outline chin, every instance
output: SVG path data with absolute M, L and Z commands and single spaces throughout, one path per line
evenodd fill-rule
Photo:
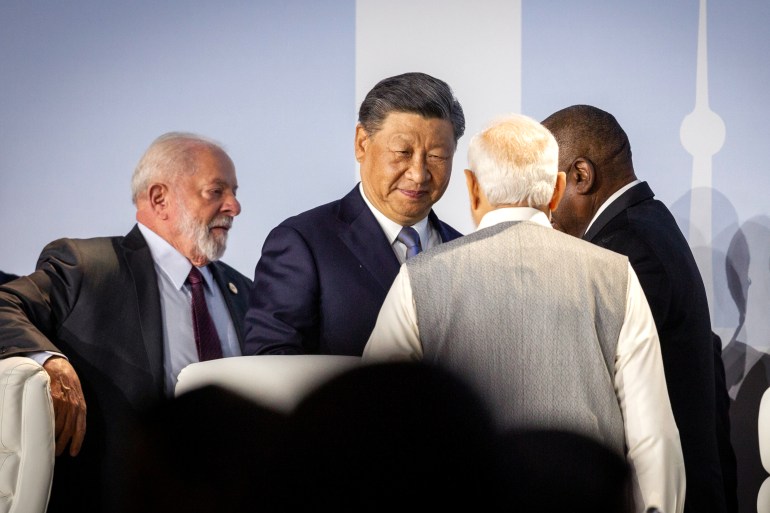
M 413 205 L 412 208 L 403 209 L 397 213 L 402 217 L 408 219 L 412 223 L 418 222 L 424 218 L 428 215 L 431 209 L 431 205 L 426 205 L 418 207 Z

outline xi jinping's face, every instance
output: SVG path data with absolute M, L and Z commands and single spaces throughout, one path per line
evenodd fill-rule
M 394 222 L 406 226 L 414 224 L 427 216 L 433 204 L 440 199 L 447 187 L 451 174 L 453 156 L 456 148 L 453 127 L 450 121 L 436 118 L 426 118 L 416 113 L 390 112 L 377 132 L 370 134 L 359 124 L 356 128 L 355 148 L 356 158 L 359 163 L 363 190 L 368 200 L 381 212 Z

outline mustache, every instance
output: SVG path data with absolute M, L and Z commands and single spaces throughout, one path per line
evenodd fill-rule
M 233 222 L 233 216 L 221 215 L 216 217 L 209 223 L 207 227 L 208 229 L 217 228 L 224 228 L 231 229 Z

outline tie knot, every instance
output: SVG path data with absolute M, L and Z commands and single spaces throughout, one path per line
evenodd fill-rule
M 406 226 L 401 229 L 397 237 L 397 240 L 403 243 L 407 248 L 406 258 L 408 259 L 417 254 L 422 250 L 419 235 L 415 229 L 411 227 Z
M 190 284 L 195 285 L 202 283 L 203 279 L 202 275 L 197 267 L 193 266 L 190 271 L 188 275 L 187 279 Z

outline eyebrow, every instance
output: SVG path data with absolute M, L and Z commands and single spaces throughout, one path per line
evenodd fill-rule
M 229 182 L 220 179 L 216 179 L 209 182 L 205 186 L 210 186 L 215 185 L 225 187 L 230 187 L 234 189 L 234 190 L 238 188 L 238 184 L 231 185 Z

